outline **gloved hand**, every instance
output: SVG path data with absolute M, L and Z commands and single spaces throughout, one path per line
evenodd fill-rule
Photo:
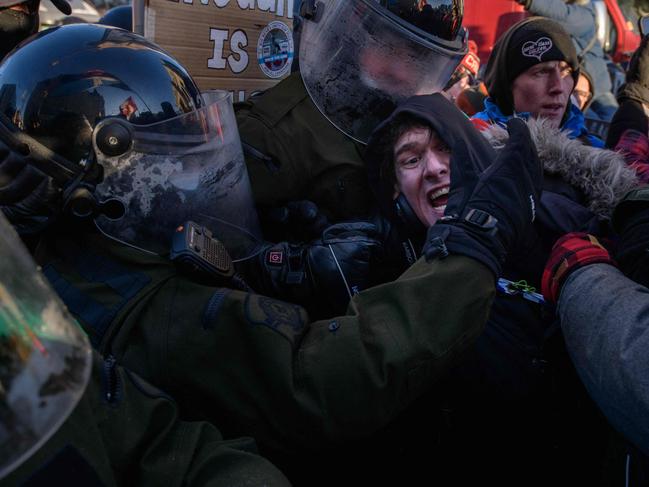
M 309 200 L 289 201 L 285 206 L 261 209 L 259 211 L 262 226 L 264 235 L 270 240 L 309 241 L 320 236 L 322 232 L 329 224 L 325 215 L 320 212 L 316 204 Z
M 619 237 L 615 258 L 621 271 L 631 279 L 645 286 L 649 286 L 649 185 L 629 192 L 615 209 L 613 217 L 613 225 Z
M 428 230 L 427 241 L 423 250 L 428 259 L 444 255 L 448 252 L 466 255 L 482 262 L 490 268 L 496 278 L 500 276 L 501 266 L 509 250 L 520 245 L 531 230 L 543 183 L 543 169 L 526 124 L 521 119 L 511 119 L 508 123 L 509 139 L 506 145 L 496 156 L 492 153 L 484 153 L 481 157 L 490 157 L 494 162 L 478 177 L 475 161 L 471 160 L 462 143 L 452 147 L 451 168 L 451 188 L 444 217 Z
M 349 301 L 354 294 L 373 285 L 375 265 L 382 259 L 383 247 L 380 236 L 375 225 L 365 222 L 333 224 L 323 232 L 321 237 L 307 244 L 292 244 L 285 242 L 269 245 L 254 258 L 237 264 L 239 270 L 248 284 L 256 291 L 265 295 L 290 301 L 303 306 L 308 310 L 311 318 L 323 318 L 344 314 Z
M 556 304 L 560 294 L 561 287 L 569 275 L 576 270 L 584 266 L 595 263 L 604 263 L 615 265 L 607 250 L 595 236 L 582 232 L 572 232 L 561 237 L 554 245 L 542 275 L 542 293 L 547 302 L 551 304 Z
M 626 83 L 618 90 L 618 99 L 621 103 L 625 99 L 634 100 L 649 106 L 649 36 L 643 36 L 640 45 L 636 50 L 632 56 L 626 76 Z
M 50 218 L 57 210 L 61 196 L 61 191 L 50 178 L 29 164 L 29 158 L 7 146 L 4 142 L 0 139 L 0 207 L 10 222 L 21 235 L 35 234 L 45 228 Z

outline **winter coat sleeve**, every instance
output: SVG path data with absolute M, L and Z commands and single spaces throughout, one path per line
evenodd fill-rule
M 226 434 L 253 436 L 262 447 L 281 451 L 308 448 L 365 436 L 378 430 L 431 387 L 452 365 L 483 329 L 495 291 L 493 276 L 487 267 L 467 257 L 451 256 L 431 262 L 420 259 L 397 280 L 361 292 L 353 297 L 345 315 L 313 322 L 302 307 L 260 295 L 196 285 L 189 281 L 177 279 L 168 282 L 139 313 L 134 313 L 127 319 L 137 325 L 147 352 L 131 345 L 123 357 L 124 362 L 142 361 L 144 352 L 162 359 L 151 381 L 164 382 L 165 388 L 195 414 L 221 420 Z
M 225 437 L 254 436 L 263 452 L 287 453 L 334 444 L 377 432 L 434 385 L 455 363 L 483 330 L 495 292 L 493 272 L 476 260 L 455 254 L 442 259 L 418 260 L 396 280 L 362 291 L 353 297 L 344 313 L 329 319 L 315 320 L 299 305 L 248 292 L 202 284 L 178 273 L 167 259 L 127 247 L 99 235 L 88 235 L 78 242 L 62 237 L 39 249 L 39 262 L 44 263 L 44 272 L 96 347 L 176 399 L 184 417 L 207 419 L 218 425 Z
M 626 277 L 617 268 L 604 264 L 594 264 L 578 270 L 571 274 L 564 285 L 559 299 L 558 310 L 567 347 L 579 375 L 591 395 L 613 426 L 617 429 L 645 453 L 649 455 L 649 290 Z

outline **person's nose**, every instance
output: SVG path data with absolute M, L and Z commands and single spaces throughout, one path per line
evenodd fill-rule
M 548 78 L 548 92 L 553 95 L 557 95 L 563 93 L 565 89 L 564 79 L 561 72 L 559 68 L 555 68 L 550 74 Z
M 424 176 L 426 180 L 434 182 L 438 181 L 444 176 L 448 174 L 449 168 L 447 163 L 443 160 L 443 156 L 437 152 L 432 150 L 427 150 L 424 156 L 425 157 Z

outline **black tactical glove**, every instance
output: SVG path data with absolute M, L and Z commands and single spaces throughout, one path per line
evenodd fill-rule
M 264 235 L 270 240 L 309 241 L 320 236 L 322 232 L 329 224 L 325 215 L 320 212 L 316 204 L 308 200 L 290 201 L 285 206 L 269 208 L 260 208 L 259 213 Z
M 613 225 L 620 238 L 614 257 L 621 271 L 630 278 L 646 287 L 649 286 L 649 185 L 629 192 L 615 209 L 613 217 Z
M 55 212 L 61 197 L 61 192 L 51 179 L 29 164 L 28 157 L 12 149 L 0 139 L 0 207 L 10 222 L 21 235 L 32 235 L 43 230 Z
M 543 169 L 526 124 L 521 119 L 512 119 L 508 122 L 509 140 L 504 148 L 495 157 L 493 152 L 481 155 L 495 161 L 478 177 L 475 164 L 467 154 L 464 143 L 452 147 L 451 168 L 451 188 L 444 217 L 429 229 L 426 243 L 423 250 L 427 258 L 444 257 L 448 252 L 466 255 L 482 262 L 490 268 L 496 277 L 500 277 L 501 267 L 509 250 L 521 245 L 531 230 L 543 182 Z
M 620 102 L 626 99 L 634 100 L 649 106 L 649 36 L 643 36 L 641 43 L 632 56 L 626 76 L 626 82 L 619 90 L 617 95 Z
M 375 225 L 364 222 L 343 223 L 330 226 L 322 233 L 322 237 L 307 244 L 291 244 L 286 242 L 270 244 L 254 258 L 237 264 L 239 270 L 248 284 L 256 291 L 265 295 L 282 299 L 304 306 L 309 312 L 311 318 L 324 318 L 344 314 L 349 301 L 353 295 L 374 284 L 374 265 L 381 260 L 383 246 Z

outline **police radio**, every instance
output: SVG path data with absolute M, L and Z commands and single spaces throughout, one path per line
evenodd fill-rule
M 188 221 L 177 227 L 172 239 L 172 246 L 170 254 L 170 258 L 177 266 L 181 272 L 188 274 L 197 281 L 209 284 L 222 284 L 229 281 L 235 276 L 235 272 L 232 260 L 223 243 L 213 236 L 208 229 L 192 221 Z

